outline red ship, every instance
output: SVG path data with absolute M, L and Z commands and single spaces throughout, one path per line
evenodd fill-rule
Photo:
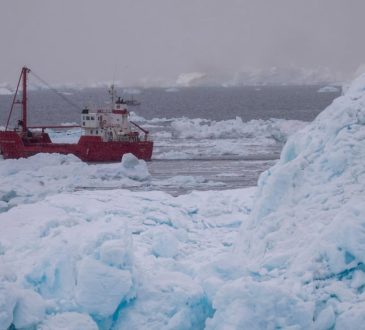
M 148 161 L 151 160 L 153 144 L 149 137 L 149 132 L 133 122 L 129 120 L 129 112 L 127 108 L 127 102 L 120 98 L 115 97 L 113 85 L 111 90 L 112 100 L 112 105 L 110 109 L 106 109 L 90 110 L 86 108 L 81 111 L 81 126 L 27 126 L 27 77 L 30 71 L 27 67 L 23 67 L 21 73 L 11 107 L 5 130 L 0 132 L 0 152 L 4 159 L 9 159 L 25 158 L 40 153 L 50 153 L 73 154 L 85 162 L 109 162 L 120 161 L 125 153 L 132 153 L 138 158 Z M 75 127 L 82 127 L 82 134 L 78 142 L 73 144 L 61 143 L 53 143 L 45 129 L 73 128 Z M 22 106 L 22 119 L 18 121 L 17 127 L 12 130 L 8 129 L 9 123 L 14 106 L 19 102 Z M 19 87 L 22 81 L 22 97 L 21 101 L 16 101 Z

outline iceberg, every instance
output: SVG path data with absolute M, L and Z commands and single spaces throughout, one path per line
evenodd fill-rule
M 339 87 L 333 86 L 328 85 L 330 86 L 325 86 L 320 88 L 318 91 L 318 93 L 339 93 L 340 91 Z
M 241 227 L 232 257 L 236 266 L 231 266 L 233 278 L 224 284 L 213 299 L 214 317 L 207 321 L 207 329 L 222 329 L 228 320 L 232 329 L 244 328 L 259 329 L 273 328 L 324 329 L 336 328 L 345 329 L 361 327 L 365 302 L 365 252 L 365 194 L 365 151 L 363 143 L 365 136 L 365 75 L 361 75 L 350 87 L 345 95 L 337 99 L 310 124 L 289 138 L 276 165 L 261 175 L 258 184 L 258 191 L 251 214 Z M 217 273 L 218 278 L 223 275 Z

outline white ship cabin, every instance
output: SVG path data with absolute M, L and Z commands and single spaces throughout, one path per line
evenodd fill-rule
M 90 110 L 86 108 L 82 110 L 81 119 L 81 126 L 83 131 L 83 135 L 90 136 L 100 136 L 104 142 L 111 141 L 139 141 L 139 132 L 132 130 L 129 120 L 129 113 L 127 106 L 122 98 L 118 97 L 117 101 L 113 105 L 112 109 L 108 109 Z

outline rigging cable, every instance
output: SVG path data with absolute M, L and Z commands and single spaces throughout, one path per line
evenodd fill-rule
M 53 92 L 63 99 L 66 102 L 71 106 L 75 108 L 79 111 L 83 110 L 81 108 L 81 107 L 74 103 L 70 100 L 64 95 L 55 89 L 50 85 L 47 82 L 32 71 L 31 70 L 32 75 L 36 78 L 46 86 Z

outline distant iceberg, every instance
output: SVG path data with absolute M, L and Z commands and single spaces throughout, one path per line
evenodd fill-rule
M 179 92 L 179 89 L 175 87 L 171 87 L 166 89 L 165 88 L 165 92 L 170 92 L 168 93 L 175 92 Z
M 205 73 L 197 72 L 192 72 L 190 73 L 184 73 L 180 74 L 176 82 L 176 85 L 179 86 L 185 87 L 189 87 L 199 82 L 206 77 L 206 74 Z
M 340 88 L 333 86 L 332 86 L 328 85 L 330 86 L 325 86 L 319 89 L 318 92 L 319 93 L 338 93 L 340 92 Z
M 12 95 L 13 93 L 11 90 L 5 87 L 0 87 L 0 95 Z

